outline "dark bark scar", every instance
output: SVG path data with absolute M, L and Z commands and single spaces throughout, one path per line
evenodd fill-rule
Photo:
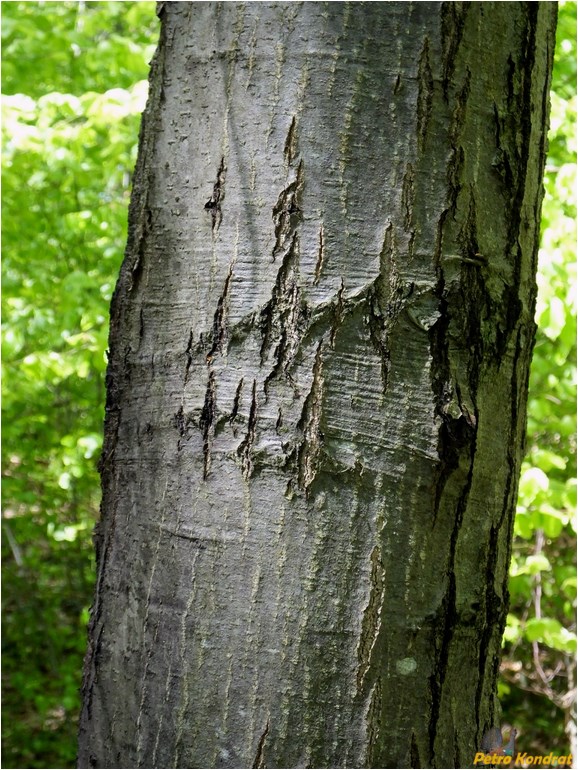
M 222 212 L 221 205 L 224 198 L 224 187 L 226 172 L 224 157 L 222 157 L 217 174 L 217 179 L 213 187 L 213 192 L 210 198 L 204 206 L 205 210 L 210 210 L 212 219 L 212 233 L 219 229 L 222 219 Z
M 259 741 L 255 758 L 251 768 L 264 768 L 264 747 L 267 736 L 269 732 L 269 721 L 268 719 L 263 733 Z

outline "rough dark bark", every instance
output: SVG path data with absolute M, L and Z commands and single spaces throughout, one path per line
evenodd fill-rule
M 506 585 L 534 328 L 535 274 L 555 12 L 553 3 L 266 3 L 161 3 L 162 35 L 153 66 L 132 198 L 128 247 L 112 305 L 101 519 L 97 534 L 98 577 L 86 663 L 79 754 L 81 767 L 462 767 L 471 763 L 484 731 L 498 721 L 495 687 L 507 601 Z

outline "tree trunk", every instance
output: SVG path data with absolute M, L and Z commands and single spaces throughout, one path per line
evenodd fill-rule
M 98 577 L 85 670 L 80 767 L 462 767 L 471 763 L 484 731 L 500 721 L 495 692 L 507 599 L 507 579 L 534 327 L 535 274 L 556 6 L 552 3 L 160 3 L 162 28 L 140 140 L 126 255 L 112 304 L 105 443 L 101 464 L 104 502 L 97 537 Z

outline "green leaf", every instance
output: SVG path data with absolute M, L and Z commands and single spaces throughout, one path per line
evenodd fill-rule
M 540 553 L 535 555 L 533 554 L 528 556 L 525 562 L 526 571 L 530 574 L 533 575 L 543 571 L 548 571 L 552 569 L 550 562 L 544 554 Z
M 530 467 L 523 472 L 520 480 L 519 493 L 521 499 L 524 505 L 528 505 L 533 502 L 540 493 L 546 491 L 549 486 L 549 479 L 545 472 L 539 468 L 535 467 Z
M 525 623 L 525 635 L 528 641 L 532 642 L 536 641 L 547 645 L 552 648 L 571 653 L 576 651 L 576 635 L 563 627 L 559 621 L 553 618 L 532 618 Z

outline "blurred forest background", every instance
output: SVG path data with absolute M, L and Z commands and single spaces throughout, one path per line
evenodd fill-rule
M 153 2 L 2 2 L 2 38 L 3 431 L 2 452 L 3 478 L 2 549 L 3 568 L 2 765 L 6 768 L 71 768 L 75 766 L 79 690 L 94 577 L 92 530 L 98 515 L 100 491 L 96 466 L 101 445 L 109 306 L 126 238 L 127 210 L 141 113 L 146 100 L 148 67 L 159 32 Z M 532 370 L 526 457 L 522 472 L 511 572 L 511 606 L 505 637 L 500 694 L 505 720 L 519 729 L 518 748 L 533 753 L 567 753 L 575 731 L 576 479 L 575 397 L 576 329 L 576 2 L 560 3 L 552 98 L 550 145 L 545 184 L 537 321 L 539 325 Z

